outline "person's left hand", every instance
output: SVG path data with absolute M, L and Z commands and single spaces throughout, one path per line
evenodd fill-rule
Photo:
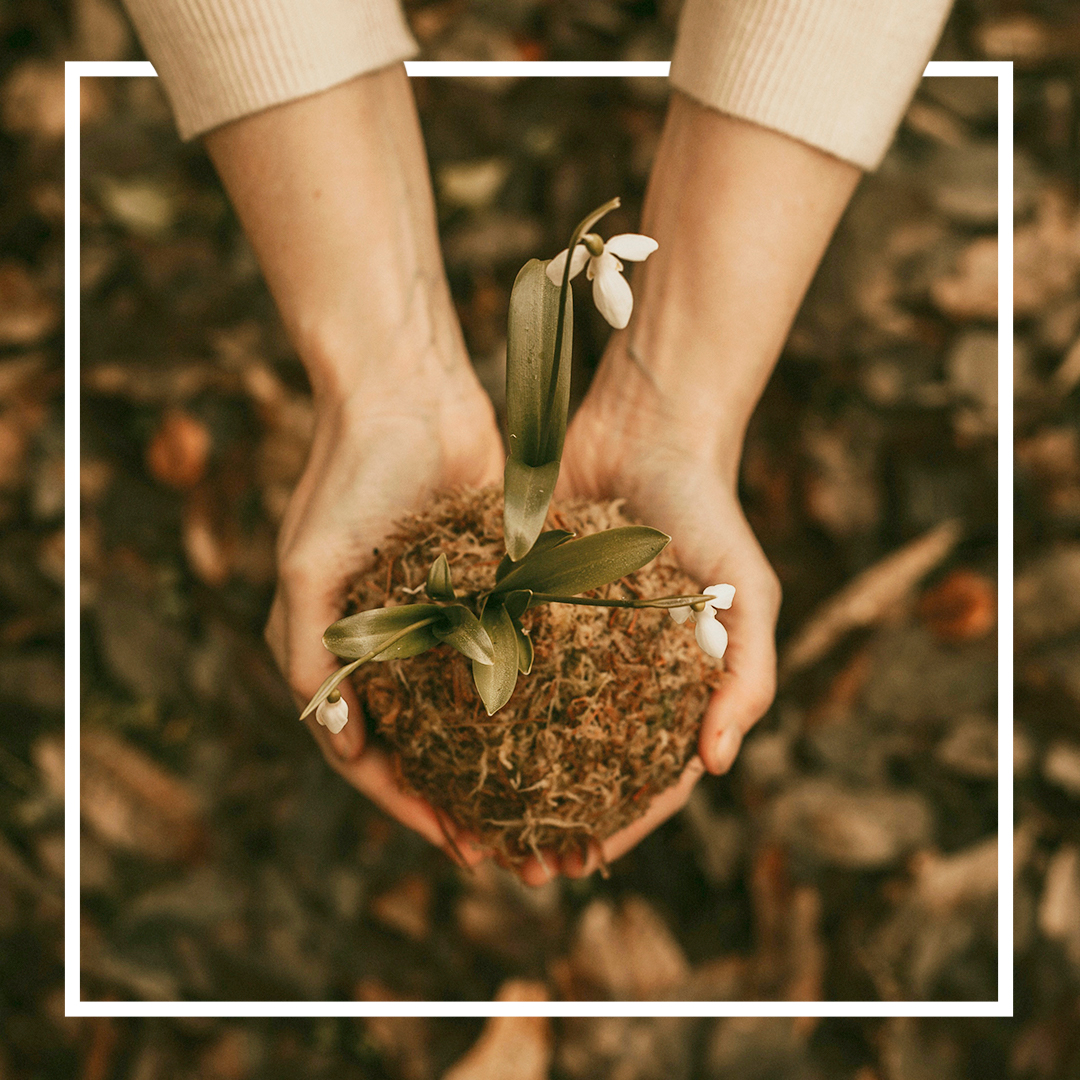
M 629 515 L 672 536 L 672 550 L 682 567 L 702 587 L 725 582 L 737 587 L 734 603 L 721 619 L 729 634 L 722 685 L 712 696 L 702 722 L 698 750 L 678 782 L 655 798 L 644 816 L 602 842 L 603 861 L 610 862 L 624 854 L 684 805 L 705 770 L 718 775 L 731 769 L 746 733 L 769 708 L 776 690 L 775 626 L 780 603 L 780 586 L 739 505 L 735 489 L 736 463 L 715 462 L 701 455 L 694 440 L 675 426 L 639 413 L 630 418 L 618 418 L 610 404 L 591 392 L 572 421 L 567 435 L 557 496 L 599 499 L 625 498 Z M 569 877 L 589 874 L 601 863 L 600 853 L 594 852 L 586 860 L 575 856 L 561 861 L 545 857 Z M 534 857 L 519 871 L 526 882 L 539 885 L 549 874 Z

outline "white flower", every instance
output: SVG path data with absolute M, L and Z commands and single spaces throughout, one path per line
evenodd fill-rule
M 729 584 L 718 584 L 704 589 L 703 594 L 713 597 L 713 600 L 706 602 L 706 610 L 725 610 L 731 608 L 735 592 L 735 587 Z
M 726 650 L 728 639 L 727 630 L 716 618 L 716 611 L 731 608 L 736 589 L 731 584 L 719 584 L 704 589 L 702 594 L 713 598 L 705 602 L 704 610 L 696 613 L 689 605 L 668 609 L 670 615 L 678 623 L 684 623 L 692 613 L 695 621 L 695 637 L 703 651 L 717 659 L 721 658 Z
M 719 584 L 706 588 L 702 594 L 714 598 L 705 602 L 705 610 L 730 609 L 735 592 L 734 586 L 727 584 Z M 668 609 L 668 613 L 676 623 L 682 624 L 693 614 L 696 621 L 700 616 L 687 605 Z
M 570 278 L 575 277 L 588 262 L 587 276 L 593 283 L 593 297 L 599 311 L 614 329 L 627 327 L 633 307 L 633 296 L 629 285 L 622 275 L 623 265 L 620 258 L 632 261 L 643 261 L 659 247 L 655 240 L 640 234 L 620 234 L 609 238 L 598 255 L 592 255 L 584 241 L 575 248 L 570 267 Z M 547 275 L 554 284 L 561 286 L 568 251 L 564 250 L 548 264 Z M 598 246 L 600 239 L 593 237 Z
M 316 709 L 316 718 L 319 724 L 329 729 L 332 733 L 336 734 L 342 730 L 348 720 L 348 707 L 344 698 L 340 698 L 334 702 L 325 699 Z
M 728 641 L 728 635 L 726 629 L 716 617 L 715 612 L 711 607 L 708 607 L 696 617 L 695 637 L 700 648 L 708 655 L 718 659 L 724 656 Z

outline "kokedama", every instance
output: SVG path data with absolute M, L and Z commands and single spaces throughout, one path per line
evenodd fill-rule
M 731 606 L 735 589 L 719 584 L 699 593 L 665 550 L 670 537 L 655 529 L 626 522 L 617 503 L 551 506 L 568 422 L 573 312 L 570 279 L 586 267 L 598 309 L 615 328 L 627 326 L 634 301 L 619 259 L 644 260 L 657 246 L 649 237 L 623 233 L 605 242 L 589 229 L 620 202 L 615 198 L 585 218 L 555 260 L 530 260 L 517 275 L 510 301 L 507 353 L 507 416 L 510 446 L 501 505 L 497 491 L 447 492 L 423 513 L 406 517 L 353 587 L 349 614 L 325 630 L 323 644 L 346 663 L 324 682 L 303 711 L 336 733 L 350 719 L 337 685 L 354 672 L 358 694 L 395 749 L 404 783 L 514 863 L 549 849 L 560 855 L 595 845 L 645 812 L 652 798 L 675 781 L 694 751 L 702 711 L 718 678 L 728 636 L 716 612 Z M 693 615 L 699 652 L 677 625 Z

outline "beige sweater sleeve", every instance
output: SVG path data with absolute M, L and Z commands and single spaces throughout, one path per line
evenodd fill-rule
M 182 137 L 187 139 L 246 114 L 320 91 L 412 55 L 418 51 L 396 0 L 123 0 L 141 41 L 164 84 Z
M 883 156 L 941 30 L 952 0 L 685 0 L 672 69 L 672 83 L 692 97 L 719 110 L 783 132 L 866 168 L 874 168 Z M 124 0 L 145 49 L 163 81 L 184 139 L 246 114 L 319 91 L 415 54 L 416 48 L 396 0 Z
M 685 0 L 671 72 L 671 82 L 684 93 L 720 111 L 788 134 L 866 169 L 874 169 L 884 156 L 939 36 L 953 0 Z

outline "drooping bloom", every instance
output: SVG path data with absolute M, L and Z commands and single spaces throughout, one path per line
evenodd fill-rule
M 348 707 L 344 698 L 340 698 L 333 702 L 325 700 L 319 705 L 316 711 L 316 718 L 319 724 L 325 727 L 334 734 L 339 733 L 348 721 Z
M 724 656 L 728 641 L 728 635 L 725 627 L 719 622 L 713 609 L 708 607 L 696 617 L 695 637 L 700 648 L 708 655 L 718 659 Z
M 703 594 L 711 597 L 700 613 L 687 606 L 669 609 L 669 613 L 674 620 L 681 624 L 692 614 L 695 621 L 695 637 L 699 645 L 705 653 L 718 659 L 724 655 L 728 641 L 727 631 L 716 615 L 717 610 L 731 608 L 735 592 L 734 586 L 727 584 L 719 584 L 704 589 Z
M 575 277 L 588 263 L 587 276 L 593 283 L 593 298 L 600 313 L 615 329 L 622 329 L 628 324 L 633 306 L 633 297 L 629 284 L 622 275 L 623 263 L 619 260 L 644 261 L 659 245 L 652 238 L 639 234 L 621 234 L 611 237 L 595 255 L 592 251 L 600 248 L 600 238 L 590 233 L 575 249 L 571 260 L 570 277 Z M 547 275 L 554 284 L 561 285 L 568 253 L 565 249 L 548 264 Z

